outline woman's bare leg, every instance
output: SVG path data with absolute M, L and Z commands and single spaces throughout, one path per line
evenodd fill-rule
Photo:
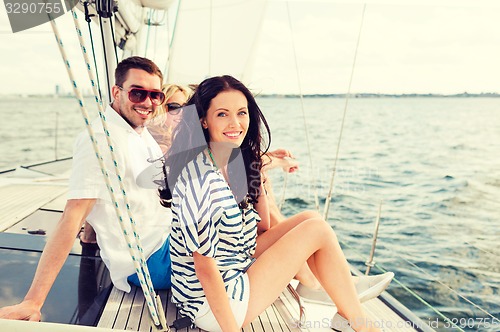
M 286 219 L 281 212 L 277 205 L 273 189 L 272 182 L 271 178 L 267 177 L 267 174 L 262 175 L 267 179 L 263 186 L 266 188 L 270 215 L 270 221 L 271 227 L 274 227 Z M 304 285 L 310 288 L 315 289 L 319 289 L 321 285 L 312 272 L 307 263 L 304 263 L 302 267 L 299 269 L 294 277 L 296 279 Z M 301 220 L 305 220 L 304 218 Z
M 249 306 L 244 325 L 248 324 L 273 303 L 295 274 L 310 257 L 314 267 L 313 271 L 323 287 L 336 304 L 340 314 L 351 321 L 353 328 L 359 331 L 379 331 L 375 329 L 370 329 L 366 326 L 367 321 L 356 295 L 355 289 L 347 262 L 339 245 L 335 234 L 329 225 L 313 212 L 307 212 L 293 217 L 277 225 L 258 237 L 257 242 L 256 262 L 249 268 L 248 273 L 250 281 L 250 295 Z

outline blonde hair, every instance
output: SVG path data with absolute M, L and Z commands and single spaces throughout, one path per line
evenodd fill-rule
M 183 93 L 185 96 L 187 100 L 192 92 L 187 88 L 174 84 L 165 84 L 162 86 L 162 90 L 165 94 L 165 100 L 167 100 L 171 98 L 175 93 L 179 91 Z
M 168 112 L 166 108 L 166 103 L 175 93 L 180 92 L 184 94 L 187 100 L 189 98 L 191 93 L 190 89 L 179 85 L 173 84 L 163 84 L 162 89 L 165 95 L 165 102 L 162 106 L 157 108 L 159 110 L 148 123 L 147 126 L 149 131 L 155 139 L 162 149 L 164 153 L 167 151 L 171 144 L 171 140 L 172 128 L 166 126 L 165 124 Z

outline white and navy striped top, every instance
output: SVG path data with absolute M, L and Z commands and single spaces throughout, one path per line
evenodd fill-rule
M 233 299 L 242 300 L 245 288 L 250 286 L 244 284 L 243 274 L 254 261 L 253 255 L 256 247 L 257 223 L 261 219 L 250 203 L 248 208 L 241 211 L 228 185 L 221 174 L 210 161 L 203 151 L 183 169 L 173 190 L 173 200 L 172 209 L 173 215 L 170 245 L 170 251 L 172 263 L 172 301 L 177 304 L 181 314 L 194 320 L 198 310 L 206 300 L 202 287 L 195 273 L 193 257 L 193 252 L 197 252 L 205 256 L 212 257 L 216 260 L 225 285 L 228 296 Z

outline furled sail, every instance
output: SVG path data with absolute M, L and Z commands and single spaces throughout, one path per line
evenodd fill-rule
M 162 10 L 168 10 L 174 1 L 175 0 L 136 0 L 132 1 L 128 0 L 120 0 L 117 5 L 118 11 L 115 15 L 115 42 L 121 49 L 129 51 L 133 54 L 137 53 L 137 35 L 144 26 L 146 18 L 146 13 L 145 9 Z

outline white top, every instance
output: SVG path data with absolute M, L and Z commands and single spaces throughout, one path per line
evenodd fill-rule
M 179 307 L 181 314 L 189 316 L 193 320 L 206 299 L 202 286 L 197 277 L 194 269 L 193 252 L 215 259 L 222 277 L 229 298 L 242 301 L 244 292 L 249 286 L 243 275 L 254 260 L 253 256 L 256 247 L 257 225 L 260 218 L 251 203 L 246 209 L 240 210 L 231 190 L 221 174 L 208 159 L 204 153 L 200 153 L 197 157 L 186 166 L 179 176 L 174 189 L 172 210 L 173 214 L 172 231 L 170 242 L 170 250 L 172 262 L 172 300 Z
M 135 179 L 144 169 L 151 165 L 148 159 L 161 157 L 162 153 L 160 148 L 145 127 L 140 135 L 114 110 L 109 105 L 104 112 L 116 159 L 130 207 L 142 244 L 146 258 L 160 248 L 170 232 L 171 216 L 171 210 L 160 206 L 157 189 L 148 189 L 138 186 Z M 129 292 L 131 288 L 126 279 L 130 275 L 136 272 L 123 234 L 89 136 L 86 130 L 77 137 L 74 145 L 72 174 L 69 183 L 68 199 L 97 199 L 95 206 L 87 217 L 87 221 L 95 230 L 98 244 L 101 250 L 100 254 L 110 273 L 112 282 L 118 289 Z M 98 145 L 110 178 L 114 192 L 119 204 L 122 217 L 129 230 L 129 234 L 133 237 L 127 212 L 115 171 L 100 119 L 96 118 L 92 123 Z

